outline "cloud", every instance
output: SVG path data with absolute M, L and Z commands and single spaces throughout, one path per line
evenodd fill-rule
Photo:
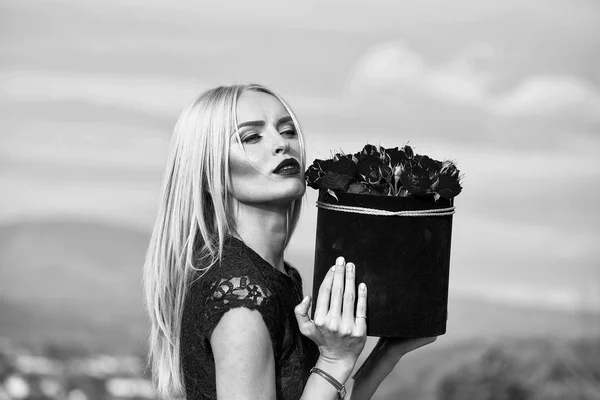
M 0 197 L 0 224 L 7 223 L 14 221 L 43 219 L 50 217 L 72 219 L 107 221 L 147 228 L 152 222 L 156 212 L 160 187 L 160 174 L 156 174 L 155 179 L 151 180 L 105 181 L 101 182 L 93 180 L 70 182 L 63 182 L 47 179 L 24 179 L 1 174 L 0 179 L 0 184 L 10 195 Z
M 473 65 L 478 59 L 493 56 L 494 50 L 491 45 L 484 43 L 474 43 L 449 62 L 438 66 L 429 65 L 420 54 L 411 49 L 401 41 L 391 41 L 375 46 L 367 51 L 356 63 L 347 85 L 350 96 L 371 92 L 395 90 L 400 91 L 407 88 L 425 93 L 435 98 L 445 101 L 472 104 L 486 100 L 488 96 L 488 88 L 491 82 L 491 75 L 476 70 Z
M 495 99 L 490 105 L 490 109 L 497 114 L 515 116 L 537 116 L 550 115 L 556 113 L 566 113 L 583 114 L 600 116 L 600 92 L 588 82 L 572 76 L 559 76 L 535 76 L 526 79 L 511 91 Z
M 490 114 L 508 117 L 560 117 L 587 116 L 600 121 L 600 92 L 592 83 L 580 78 L 566 74 L 560 75 L 536 75 L 525 78 L 512 89 L 499 95 L 491 92 L 491 86 L 494 81 L 492 74 L 478 67 L 478 61 L 493 59 L 496 54 L 494 47 L 486 43 L 473 43 L 448 61 L 437 65 L 428 62 L 421 54 L 410 48 L 401 40 L 383 42 L 370 48 L 358 59 L 347 81 L 347 96 L 355 99 L 367 95 L 379 95 L 391 92 L 396 95 L 410 97 L 416 95 L 425 96 L 442 103 L 475 106 Z
M 176 79 L 163 76 L 133 75 L 107 75 L 71 72 L 32 71 L 0 71 L 0 96 L 9 100 L 30 101 L 83 101 L 100 105 L 118 106 L 170 116 L 177 115 L 186 104 L 191 101 L 207 87 L 204 83 L 193 80 Z
M 542 308 L 574 312 L 583 311 L 600 312 L 600 288 L 596 285 L 590 284 L 585 287 L 549 286 L 542 283 L 529 284 L 517 283 L 496 283 L 488 281 L 477 281 L 455 280 L 450 283 L 452 295 L 473 297 L 508 305 L 540 307 Z

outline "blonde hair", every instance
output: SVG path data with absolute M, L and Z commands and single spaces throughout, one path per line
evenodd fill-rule
M 180 360 L 180 337 L 181 323 L 186 293 L 194 278 L 200 276 L 221 260 L 225 236 L 235 231 L 236 225 L 231 212 L 232 202 L 229 167 L 230 134 L 237 132 L 239 145 L 243 148 L 237 130 L 236 103 L 243 91 L 259 91 L 275 96 L 290 114 L 297 130 L 301 149 L 301 171 L 305 169 L 305 152 L 304 141 L 297 118 L 289 106 L 278 94 L 259 84 L 222 86 L 204 92 L 182 112 L 176 124 L 171 142 L 162 188 L 162 194 L 144 266 L 143 278 L 146 308 L 151 324 L 149 338 L 149 364 L 158 395 L 162 397 L 177 397 L 186 396 Z M 286 248 L 297 224 L 302 206 L 302 197 L 291 203 L 287 213 L 287 227 Z

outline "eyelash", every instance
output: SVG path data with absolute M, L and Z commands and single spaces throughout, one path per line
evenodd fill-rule
M 296 130 L 294 129 L 289 129 L 282 131 L 281 134 L 288 134 L 288 133 L 294 136 L 298 135 L 297 134 Z
M 246 143 L 255 139 L 260 138 L 260 135 L 256 134 L 252 134 L 247 136 L 241 141 L 244 143 Z M 298 135 L 295 129 L 287 129 L 283 131 L 282 130 L 281 134 L 290 134 L 294 136 Z

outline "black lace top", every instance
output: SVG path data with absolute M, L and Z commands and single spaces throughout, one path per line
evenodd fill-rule
M 243 307 L 260 312 L 270 334 L 274 352 L 277 400 L 299 399 L 309 376 L 309 371 L 315 364 L 319 355 L 318 348 L 312 341 L 301 334 L 294 313 L 294 307 L 302 301 L 302 280 L 296 269 L 285 262 L 286 274 L 276 269 L 240 240 L 230 235 L 226 240 L 221 264 L 213 267 L 192 285 L 186 297 L 181 328 L 181 359 L 187 400 L 206 399 L 216 399 L 215 366 L 210 341 L 211 334 L 221 318 L 228 310 L 238 307 Z

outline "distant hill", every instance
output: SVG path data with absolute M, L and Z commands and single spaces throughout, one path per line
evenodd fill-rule
M 0 335 L 37 342 L 49 339 L 64 341 L 84 342 L 104 348 L 126 347 L 142 347 L 147 325 L 143 309 L 141 277 L 144 258 L 149 239 L 149 234 L 122 227 L 88 222 L 66 221 L 42 221 L 0 226 Z
M 525 400 L 548 399 L 596 399 L 600 389 L 600 365 L 597 361 L 600 356 L 600 335 L 592 335 L 582 339 L 553 339 L 542 336 L 479 340 L 466 340 L 450 345 L 440 345 L 439 341 L 427 347 L 405 356 L 380 387 L 373 400 L 393 400 L 397 399 L 432 400 L 457 399 L 466 400 L 496 399 Z M 521 383 L 531 392 L 526 396 L 522 397 L 508 395 L 504 390 L 509 389 L 513 381 Z M 583 384 L 596 394 L 585 397 L 564 394 L 563 390 L 581 389 Z M 549 397 L 544 395 L 549 389 L 555 391 L 559 385 L 563 396 Z M 468 389 L 478 386 L 483 389 L 483 393 Z M 459 388 L 463 395 L 456 397 Z
M 144 259 L 149 240 L 149 233 L 129 228 L 93 222 L 69 221 L 38 221 L 0 226 L 0 336 L 38 342 L 53 340 L 65 342 L 80 342 L 109 349 L 139 348 L 144 346 L 148 323 L 143 308 L 141 277 Z M 451 295 L 449 306 L 448 332 L 435 343 L 438 348 L 467 339 L 540 336 L 574 337 L 600 332 L 600 315 L 575 313 L 511 306 Z M 305 282 L 305 291 L 312 285 L 312 255 L 291 253 L 287 257 L 301 272 Z
M 519 400 L 562 400 L 566 399 L 597 400 L 600 396 L 600 337 L 584 340 L 569 341 L 547 340 L 536 338 L 524 340 L 512 340 L 494 344 L 486 349 L 484 354 L 472 361 L 464 363 L 453 371 L 447 374 L 437 386 L 437 400 L 477 400 L 481 399 L 498 400 L 504 399 Z

